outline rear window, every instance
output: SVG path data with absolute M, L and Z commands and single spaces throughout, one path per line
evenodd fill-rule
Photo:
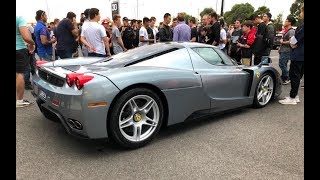
M 136 48 L 129 50 L 126 52 L 120 53 L 116 55 L 114 55 L 107 59 L 96 63 L 93 65 L 112 67 L 121 67 L 140 62 L 146 59 L 149 59 L 167 52 L 173 51 L 183 47 L 183 46 L 179 47 L 170 45 L 171 44 L 166 44 L 158 43 L 160 44 L 149 45 Z

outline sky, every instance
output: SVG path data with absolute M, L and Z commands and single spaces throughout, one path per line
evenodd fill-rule
M 185 12 L 199 19 L 199 14 L 204 8 L 209 7 L 213 8 L 219 15 L 221 10 L 221 0 L 148 0 L 118 0 L 121 18 L 125 16 L 131 19 L 141 19 L 146 16 L 147 17 L 155 16 L 158 22 L 163 21 L 163 15 L 168 12 L 173 16 L 176 16 L 178 12 Z M 111 4 L 114 0 L 16 0 L 16 15 L 24 16 L 28 23 L 35 22 L 35 15 L 37 10 L 43 10 L 47 12 L 48 16 L 48 22 L 51 22 L 55 18 L 63 19 L 70 10 L 77 15 L 77 20 L 80 21 L 80 14 L 87 8 L 97 8 L 100 10 L 101 20 L 106 17 L 111 18 Z M 282 12 L 284 18 L 290 14 L 290 8 L 294 0 L 225 0 L 224 8 L 224 12 L 230 11 L 233 5 L 249 2 L 256 10 L 263 5 L 267 6 L 274 18 L 275 17 Z

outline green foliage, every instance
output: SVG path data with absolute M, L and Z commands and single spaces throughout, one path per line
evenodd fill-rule
M 232 7 L 231 11 L 227 11 L 224 15 L 224 18 L 228 25 L 229 24 L 233 24 L 233 22 L 237 19 L 239 19 L 244 20 L 248 18 L 252 15 L 254 11 L 254 7 L 251 4 L 247 3 L 243 3 L 239 4 L 236 4 Z
M 253 14 L 261 15 L 266 13 L 270 13 L 270 9 L 265 6 L 262 6 L 258 8 Z
M 203 15 L 213 13 L 211 12 L 215 12 L 217 11 L 213 10 L 213 8 L 204 8 L 204 10 L 200 12 L 200 16 L 202 19 Z
M 296 18 L 298 21 L 296 25 L 297 26 L 301 24 L 303 20 L 301 19 L 299 13 L 300 15 L 300 8 L 302 3 L 304 3 L 304 0 L 295 0 L 295 2 L 291 5 L 290 10 L 290 15 Z
M 274 21 L 275 30 L 277 31 L 281 31 L 282 30 L 283 22 L 282 17 L 283 19 L 283 14 L 279 14 L 275 20 Z
M 192 16 L 186 13 L 185 14 L 185 21 L 188 25 L 189 20 Z

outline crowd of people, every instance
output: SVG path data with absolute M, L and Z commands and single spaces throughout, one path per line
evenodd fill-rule
M 16 16 L 16 51 L 17 107 L 23 107 L 31 103 L 23 99 L 23 95 L 24 89 L 33 89 L 30 80 L 30 73 L 34 74 L 35 56 L 36 52 L 40 60 L 50 61 L 81 56 L 106 57 L 123 52 L 134 48 L 159 42 L 182 41 L 204 43 L 216 46 L 227 54 L 237 62 L 247 66 L 259 64 L 263 56 L 269 56 L 272 48 L 275 34 L 275 28 L 271 20 L 272 16 L 270 13 L 266 13 L 261 16 L 255 14 L 252 18 L 244 20 L 238 19 L 228 27 L 223 18 L 219 18 L 215 12 L 208 14 L 202 16 L 200 24 L 193 16 L 186 23 L 185 18 L 185 13 L 179 13 L 172 19 L 171 13 L 165 13 L 161 22 L 156 26 L 157 19 L 154 17 L 145 17 L 141 20 L 131 19 L 118 15 L 114 15 L 111 20 L 107 18 L 102 19 L 98 8 L 91 8 L 85 10 L 80 16 L 80 24 L 76 20 L 76 14 L 72 12 L 68 12 L 65 18 L 61 20 L 57 19 L 49 23 L 46 12 L 42 10 L 37 10 L 35 18 L 37 22 L 35 26 L 28 26 L 22 16 Z M 280 48 L 280 67 L 282 71 L 282 79 L 284 84 L 291 83 L 292 89 L 290 93 L 290 97 L 278 102 L 289 105 L 291 101 L 298 102 L 297 95 L 300 80 L 297 82 L 297 76 L 302 77 L 303 73 L 303 59 L 304 33 L 304 24 L 295 31 L 292 27 L 296 21 L 293 17 L 288 16 L 284 25 L 285 29 Z M 293 37 L 297 38 L 294 46 L 289 39 Z M 287 65 L 289 60 L 291 60 L 290 71 L 288 71 Z M 300 12 L 304 12 L 303 6 Z

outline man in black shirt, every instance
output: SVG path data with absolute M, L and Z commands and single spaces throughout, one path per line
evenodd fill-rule
M 136 38 L 133 40 L 133 43 L 134 47 L 138 47 L 139 45 L 139 39 L 140 35 L 139 37 L 139 31 L 142 25 L 142 20 L 137 20 L 137 25 L 135 30 L 134 28 Z
M 191 17 L 189 21 L 189 25 L 191 29 L 191 40 L 189 41 L 194 42 L 198 42 L 198 33 L 196 25 L 196 21 L 195 17 Z
M 76 17 L 75 13 L 71 12 L 67 12 L 67 17 L 60 21 L 59 25 L 57 27 L 55 37 L 56 35 L 57 41 L 57 46 L 56 46 L 58 54 L 61 59 L 67 58 L 71 58 L 73 53 L 77 50 L 78 44 L 76 40 L 79 34 L 78 33 L 78 26 L 76 21 Z
M 165 42 L 172 41 L 173 35 L 171 30 L 168 24 L 170 24 L 171 20 L 171 15 L 169 13 L 165 13 L 164 15 L 164 19 L 162 27 L 159 30 L 159 34 L 160 42 Z
M 255 41 L 253 45 L 252 51 L 254 55 L 254 65 L 260 64 L 262 56 L 265 54 L 266 44 L 266 43 L 264 40 L 264 38 L 266 34 L 266 24 L 261 18 L 259 15 L 253 15 L 253 22 L 257 29 L 255 36 L 256 36 Z
M 243 34 L 243 32 L 241 26 L 241 21 L 242 20 L 238 19 L 234 22 L 234 29 L 231 35 L 231 39 L 230 43 L 229 50 L 230 57 L 235 59 L 238 63 L 240 63 L 241 57 L 241 53 L 238 46 L 237 47 L 237 43 L 239 39 Z
M 214 13 L 210 13 L 209 16 L 211 17 L 211 21 L 212 25 L 210 28 L 210 30 L 209 39 L 210 39 L 208 43 L 213 44 L 211 45 L 217 46 L 219 45 L 220 37 L 220 25 L 218 21 L 217 20 L 217 13 L 213 12 Z
M 133 42 L 135 34 L 134 33 L 133 29 L 129 24 L 129 19 L 126 17 L 124 17 L 123 20 L 123 25 L 122 30 L 123 28 L 122 38 L 124 46 L 127 49 L 132 49 L 133 47 Z

